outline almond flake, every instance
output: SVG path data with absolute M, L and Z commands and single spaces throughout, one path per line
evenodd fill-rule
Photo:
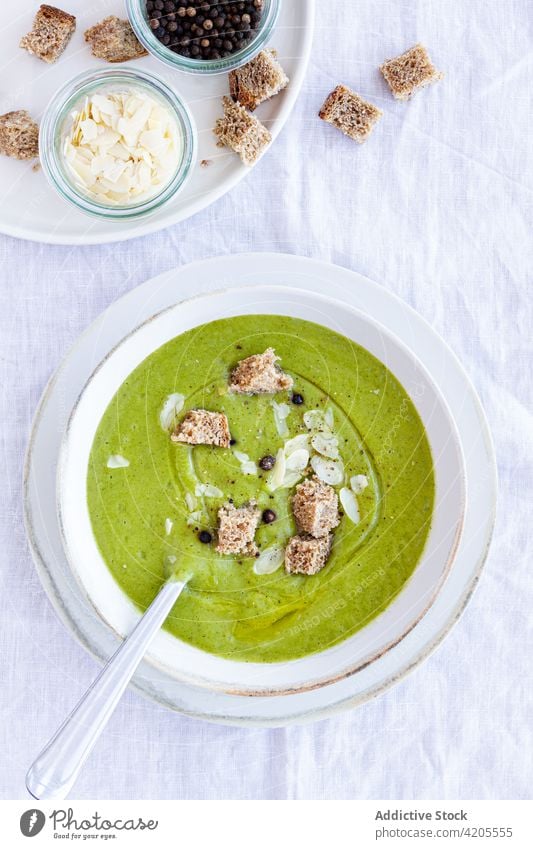
M 356 497 L 350 488 L 344 487 L 340 490 L 339 496 L 340 501 L 345 513 L 355 525 L 360 522 L 360 513 Z
M 196 511 L 189 514 L 187 521 L 187 525 L 190 526 L 201 524 L 203 520 L 203 511 Z
M 151 196 L 167 184 L 177 169 L 180 160 L 183 143 L 181 132 L 172 113 L 144 90 L 139 89 L 128 92 L 110 92 L 105 95 L 96 93 L 86 98 L 72 114 L 72 125 L 64 141 L 64 153 L 66 162 L 73 173 L 76 185 L 87 194 L 102 203 L 126 205 L 138 198 Z
M 308 430 L 317 430 L 321 429 L 324 425 L 324 415 L 321 410 L 314 409 L 305 412 L 303 418 L 305 424 Z
M 245 475 L 257 475 L 257 471 L 258 471 L 256 463 L 252 460 L 250 458 L 248 454 L 238 451 L 234 450 L 234 455 L 236 459 L 240 462 L 241 466 L 241 473 Z
M 308 450 L 302 448 L 296 450 L 287 457 L 286 462 L 286 472 L 298 472 L 303 473 L 309 462 L 310 455 Z
M 251 460 L 241 464 L 241 472 L 245 475 L 253 476 L 251 475 L 257 475 L 257 464 Z
M 277 452 L 275 465 L 273 470 L 270 474 L 267 481 L 267 485 L 270 491 L 273 492 L 277 489 L 282 486 L 284 480 L 286 469 L 286 460 L 284 450 L 285 449 L 281 448 Z
M 165 431 L 169 431 L 174 426 L 176 417 L 183 408 L 185 397 L 178 393 L 168 395 L 164 403 L 159 416 L 161 426 Z
M 286 420 L 292 409 L 285 403 L 278 403 L 272 399 L 271 403 L 273 408 L 276 426 L 279 436 L 283 437 L 288 435 L 289 431 Z
M 115 469 L 124 468 L 128 467 L 130 464 L 128 460 L 122 456 L 117 454 L 118 455 L 112 455 L 108 458 L 107 463 L 107 467 L 111 469 Z
M 323 433 L 315 433 L 311 439 L 311 443 L 316 452 L 330 459 L 338 459 L 339 457 L 338 439 L 336 437 L 327 435 Z
M 262 552 L 259 557 L 255 560 L 253 568 L 254 573 L 258 575 L 268 575 L 274 573 L 283 565 L 285 557 L 285 550 L 283 546 L 279 545 L 273 545 Z
M 368 487 L 369 483 L 367 476 L 363 474 L 352 477 L 350 480 L 350 485 L 353 491 L 356 495 L 361 493 Z
M 287 489 L 291 488 L 301 481 L 303 476 L 303 472 L 297 471 L 291 472 L 287 471 L 283 480 L 281 487 L 283 489 Z
M 295 451 L 299 449 L 309 449 L 309 438 L 308 434 L 301 434 L 286 441 L 284 447 L 284 453 L 287 458 Z
M 341 460 L 333 460 L 316 455 L 311 458 L 311 465 L 317 476 L 323 482 L 333 486 L 337 485 L 343 482 L 344 478 L 344 467 Z
M 199 497 L 204 496 L 208 498 L 219 498 L 223 497 L 224 493 L 217 487 L 209 484 L 197 484 L 195 488 L 195 495 Z

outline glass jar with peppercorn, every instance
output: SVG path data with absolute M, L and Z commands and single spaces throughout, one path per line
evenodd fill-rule
M 281 0 L 243 0 L 236 2 L 209 0 L 126 0 L 128 15 L 133 29 L 139 40 L 150 53 L 172 67 L 189 73 L 202 74 L 226 73 L 245 64 L 265 47 L 279 15 Z

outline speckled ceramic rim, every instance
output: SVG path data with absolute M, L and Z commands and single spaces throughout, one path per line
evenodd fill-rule
M 303 706 L 290 713 L 277 712 L 274 716 L 261 716 L 240 708 L 238 713 L 229 713 L 223 709 L 212 710 L 178 703 L 159 689 L 154 682 L 143 677 L 133 680 L 131 686 L 142 695 L 181 714 L 219 724 L 250 727 L 279 727 L 291 724 L 312 722 L 353 708 L 381 695 L 404 678 L 431 656 L 461 617 L 478 584 L 489 550 L 495 524 L 498 482 L 493 442 L 481 404 L 474 388 L 456 355 L 424 319 L 397 296 L 367 278 L 339 267 L 340 273 L 353 275 L 354 280 L 363 280 L 370 292 L 385 292 L 378 297 L 380 309 L 384 309 L 388 300 L 413 319 L 434 338 L 456 368 L 457 374 L 467 393 L 476 417 L 476 424 L 486 463 L 487 489 L 491 495 L 481 540 L 475 544 L 477 554 L 474 566 L 443 624 L 438 625 L 433 637 L 425 641 L 420 649 L 415 648 L 407 661 L 399 661 L 399 669 L 353 695 L 335 696 L 327 703 L 311 707 Z M 95 645 L 64 603 L 59 585 L 47 562 L 47 556 L 36 533 L 31 494 L 33 455 L 40 419 L 69 361 L 83 340 L 95 331 L 94 323 L 82 334 L 43 391 L 35 414 L 25 457 L 23 480 L 24 506 L 24 520 L 30 548 L 39 577 L 61 621 L 85 649 L 101 662 L 106 662 L 107 656 Z M 292 261 L 296 260 L 308 266 L 308 273 L 320 280 L 335 267 L 328 263 L 297 257 L 272 254 L 252 254 L 256 263 L 260 257 L 266 263 L 269 258 L 283 259 L 290 271 Z M 141 286 L 146 293 L 148 284 L 161 286 L 168 276 L 168 272 Z M 203 260 L 189 265 L 198 273 L 202 266 L 208 266 L 214 260 Z M 239 255 L 231 259 L 246 258 L 251 255 Z
M 226 58 L 218 60 L 208 60 L 188 58 L 175 53 L 156 38 L 148 24 L 145 0 L 126 0 L 126 9 L 132 27 L 138 39 L 149 53 L 172 68 L 189 74 L 204 75 L 212 75 L 226 73 L 244 65 L 257 55 L 267 43 L 273 31 L 279 16 L 282 0 L 264 0 L 264 9 L 260 24 L 255 36 L 245 47 Z
M 315 678 L 297 686 L 279 687 L 237 687 L 198 675 L 192 676 L 168 666 L 148 652 L 145 658 L 146 663 L 180 682 L 231 695 L 254 697 L 272 697 L 293 695 L 310 691 L 333 684 L 357 673 L 383 656 L 402 641 L 420 622 L 434 603 L 451 569 L 461 537 L 464 521 L 466 482 L 463 455 L 454 420 L 437 386 L 421 362 L 406 345 L 380 323 L 357 310 L 330 297 L 313 293 L 313 297 L 319 302 L 340 305 L 350 315 L 359 317 L 377 330 L 380 335 L 386 336 L 414 362 L 446 412 L 449 420 L 450 436 L 460 459 L 461 467 L 460 477 L 463 501 L 445 567 L 439 580 L 422 611 L 407 625 L 399 636 L 355 663 L 348 665 L 334 674 Z M 116 344 L 95 368 L 85 383 L 71 411 L 61 443 L 58 466 L 56 496 L 57 512 L 63 547 L 73 575 L 86 601 L 118 638 L 123 637 L 97 606 L 88 592 L 75 565 L 75 559 L 70 550 L 62 507 L 64 469 L 68 459 L 71 427 L 81 401 L 87 389 L 101 370 L 125 343 L 161 316 L 192 301 L 204 300 L 226 293 L 247 295 L 244 288 L 236 287 L 189 299 L 185 299 L 154 314 L 133 329 Z M 280 297 L 296 297 L 298 293 L 289 287 L 262 286 L 257 289 L 278 289 Z M 418 568 L 419 564 L 400 592 L 404 591 Z M 346 642 L 354 635 L 350 635 L 340 643 Z

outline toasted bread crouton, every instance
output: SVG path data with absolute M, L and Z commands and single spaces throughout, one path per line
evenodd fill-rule
M 62 53 L 71 39 L 76 27 L 76 17 L 58 8 L 47 5 L 41 5 L 34 19 L 32 30 L 21 39 L 19 46 L 47 63 L 54 63 Z
M 316 538 L 324 537 L 339 525 L 338 497 L 333 487 L 322 482 L 316 476 L 311 479 L 306 480 L 297 486 L 295 494 L 292 499 L 292 504 L 294 516 L 299 532 L 308 534 Z
M 263 50 L 257 56 L 245 65 L 229 73 L 230 92 L 233 100 L 252 111 L 261 103 L 275 96 L 288 85 L 289 80 L 277 58 L 276 50 Z
M 231 438 L 227 416 L 222 413 L 212 412 L 200 409 L 201 410 L 192 410 L 187 413 L 182 421 L 171 435 L 171 441 L 179 443 L 185 443 L 193 445 L 212 445 L 220 447 L 229 447 Z
M 90 44 L 92 53 L 96 57 L 111 63 L 123 62 L 149 55 L 135 35 L 128 20 L 121 19 L 113 15 L 107 17 L 84 32 L 85 41 Z
M 316 575 L 325 566 L 331 549 L 332 539 L 331 535 L 322 537 L 318 539 L 305 535 L 291 537 L 285 552 L 285 569 L 287 573 L 294 574 Z
M 271 133 L 253 116 L 242 106 L 238 103 L 234 103 L 230 97 L 223 97 L 224 117 L 218 119 L 215 125 L 214 132 L 218 139 L 218 146 L 230 148 L 239 154 L 244 164 L 249 165 L 254 164 L 272 140 Z
M 250 557 L 257 556 L 258 550 L 254 538 L 261 514 L 254 501 L 237 508 L 231 502 L 224 505 L 218 510 L 218 519 L 219 519 L 217 552 L 224 555 L 242 555 Z
M 39 127 L 26 110 L 19 110 L 0 115 L 0 154 L 12 157 L 21 160 L 28 160 L 38 156 L 38 145 Z
M 426 48 L 422 44 L 417 44 L 396 58 L 387 61 L 381 65 L 380 70 L 388 85 L 394 97 L 399 100 L 408 100 L 415 91 L 443 78 L 443 74 L 436 69 L 432 63 Z
M 229 391 L 238 394 L 274 394 L 280 391 L 291 389 L 294 382 L 292 378 L 281 370 L 276 364 L 280 359 L 272 348 L 268 348 L 263 354 L 253 355 L 239 362 L 230 375 Z
M 369 136 L 377 122 L 383 114 L 381 110 L 363 99 L 357 94 L 344 85 L 339 85 L 329 95 L 319 113 L 320 118 L 336 127 L 358 143 L 363 143 Z

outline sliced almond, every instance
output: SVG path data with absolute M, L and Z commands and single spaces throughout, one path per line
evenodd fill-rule
M 204 496 L 208 498 L 219 498 L 223 497 L 224 493 L 217 487 L 213 485 L 198 483 L 195 488 L 195 494 L 198 498 Z
M 190 512 L 194 511 L 195 508 L 197 503 L 195 498 L 191 493 L 187 492 L 185 495 L 185 498 L 186 504 Z
M 369 483 L 367 476 L 360 474 L 362 475 L 353 476 L 350 480 L 350 485 L 353 491 L 356 495 L 361 493 L 368 487 Z
M 283 489 L 287 489 L 291 488 L 297 484 L 302 480 L 303 475 L 303 471 L 296 471 L 294 472 L 287 472 L 284 478 L 281 488 Z
M 194 511 L 188 516 L 187 521 L 187 526 L 197 525 L 202 523 L 204 517 L 202 511 Z
M 164 430 L 169 431 L 174 426 L 176 417 L 181 411 L 183 409 L 185 398 L 181 393 L 173 393 L 168 395 L 161 410 L 159 418 L 161 426 Z
M 355 525 L 360 522 L 360 514 L 357 500 L 352 490 L 344 486 L 340 491 L 339 496 L 341 504 L 345 513 Z
M 234 450 L 234 455 L 241 465 L 241 473 L 245 475 L 257 475 L 258 472 L 257 465 L 254 461 L 250 459 L 249 455 L 243 452 L 237 451 L 239 450 Z
M 287 457 L 286 462 L 286 473 L 291 472 L 299 472 L 303 473 L 308 465 L 310 455 L 307 449 L 302 448 L 296 450 Z
M 341 460 L 336 460 L 325 458 L 319 455 L 316 455 L 311 458 L 311 465 L 317 476 L 323 482 L 333 486 L 338 485 L 344 481 L 344 466 Z
M 258 471 L 257 468 L 257 464 L 251 460 L 241 464 L 241 472 L 245 475 L 251 476 L 256 475 Z
M 283 546 L 277 545 L 273 545 L 263 551 L 259 557 L 254 561 L 253 571 L 258 575 L 266 575 L 274 573 L 283 565 L 285 557 L 285 550 Z
M 286 421 L 292 409 L 285 403 L 278 403 L 275 401 L 271 401 L 274 412 L 275 422 L 278 433 L 282 438 L 288 435 L 289 431 Z
M 321 433 L 320 432 L 313 435 L 311 439 L 311 444 L 317 453 L 331 459 L 339 459 L 338 439 L 334 436 Z
M 285 449 L 281 448 L 277 452 L 275 465 L 273 470 L 268 477 L 267 482 L 268 487 L 272 492 L 282 486 L 284 480 L 286 469 L 286 460 L 284 450 Z
M 331 406 L 326 410 L 324 417 L 325 424 L 333 431 L 334 425 L 334 412 Z
M 111 469 L 116 469 L 129 467 L 130 464 L 128 460 L 121 455 L 112 455 L 108 458 L 107 463 L 107 467 Z
M 322 428 L 325 424 L 324 415 L 322 411 L 317 409 L 306 411 L 303 416 L 304 422 L 308 430 L 318 430 Z
M 288 458 L 291 454 L 300 449 L 309 449 L 309 434 L 299 434 L 285 442 L 284 449 L 285 456 Z

